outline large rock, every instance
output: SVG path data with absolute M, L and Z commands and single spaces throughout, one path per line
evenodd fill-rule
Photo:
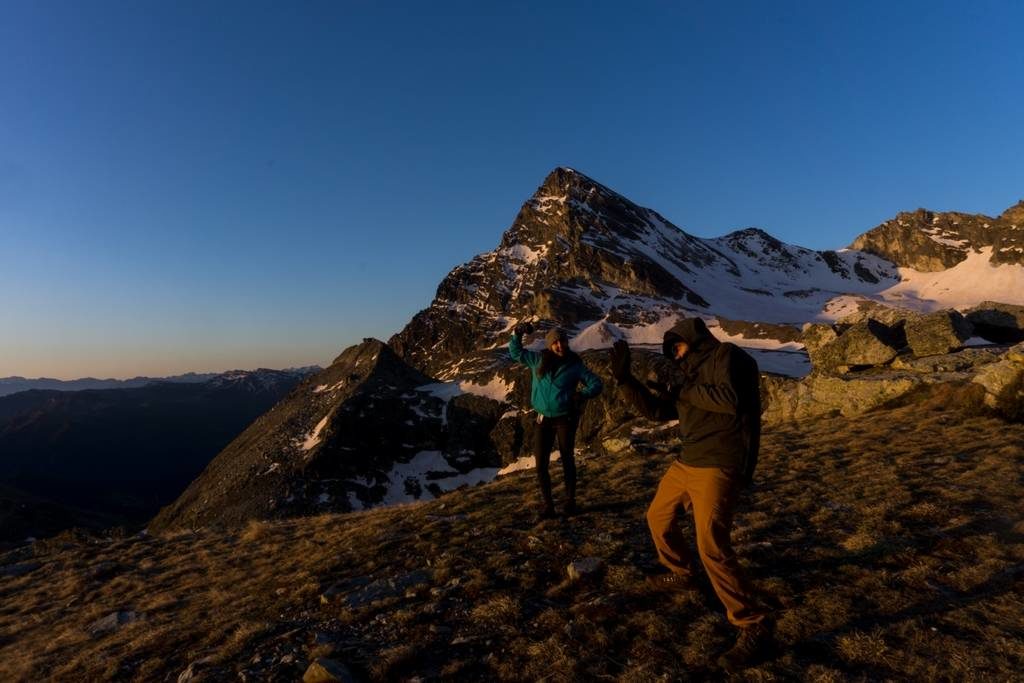
M 824 361 L 820 353 L 822 348 L 838 339 L 839 331 L 835 325 L 820 323 L 808 323 L 803 326 L 801 339 L 813 368 L 818 366 Z
M 906 320 L 904 328 L 908 345 L 916 356 L 922 357 L 946 354 L 961 348 L 966 340 L 972 336 L 972 325 L 956 310 L 950 310 L 912 317 Z
M 815 370 L 826 372 L 844 373 L 853 368 L 886 365 L 894 359 L 905 342 L 898 328 L 892 328 L 874 319 L 852 325 L 834 340 L 821 346 L 811 357 Z
M 1024 306 L 989 301 L 985 301 L 966 312 L 966 318 L 973 326 L 975 335 L 996 343 L 1015 343 L 1024 341 Z
M 824 416 L 841 415 L 848 417 L 856 416 L 896 399 L 919 386 L 925 381 L 921 376 L 892 373 L 886 373 L 868 376 L 848 376 L 842 377 L 813 374 L 801 380 L 777 377 L 767 377 L 762 379 L 765 408 L 762 418 L 766 424 Z
M 1024 342 L 1011 348 L 1000 361 L 987 365 L 980 369 L 972 380 L 985 388 L 985 404 L 1012 420 L 1024 420 Z
M 999 361 L 1003 358 L 1003 350 L 998 348 L 966 348 L 955 352 L 939 355 L 923 357 L 918 357 L 911 355 L 900 355 L 891 363 L 890 367 L 896 370 L 910 371 L 923 374 L 971 372 L 985 365 Z
M 841 326 L 857 324 L 872 319 L 892 327 L 921 314 L 913 310 L 888 305 L 867 299 L 857 300 L 857 310 L 838 319 L 837 324 Z

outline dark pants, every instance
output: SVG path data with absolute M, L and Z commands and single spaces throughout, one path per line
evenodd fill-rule
M 576 482 L 576 469 L 573 451 L 577 421 L 575 417 L 570 415 L 544 419 L 536 428 L 534 438 L 534 452 L 538 481 L 545 506 L 553 507 L 549 466 L 552 447 L 557 436 L 563 472 L 567 502 L 575 502 Z

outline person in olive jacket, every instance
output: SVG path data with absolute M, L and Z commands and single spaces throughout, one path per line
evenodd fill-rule
M 539 520 L 556 517 L 549 472 L 550 453 L 557 435 L 563 472 L 566 499 L 563 510 L 565 517 L 577 513 L 576 496 L 576 470 L 574 456 L 574 441 L 582 400 L 593 398 L 601 392 L 602 384 L 599 378 L 587 369 L 578 355 L 570 350 L 566 333 L 556 328 L 549 330 L 545 338 L 546 348 L 539 353 L 522 347 L 522 334 L 532 332 L 533 327 L 529 323 L 515 327 L 509 346 L 509 352 L 513 361 L 526 365 L 531 371 L 531 405 L 537 413 L 537 428 L 534 433 L 533 449 L 543 506 L 538 515 Z
M 752 483 L 760 441 L 760 411 L 759 373 L 756 361 L 739 347 L 716 340 L 699 317 L 681 320 L 664 335 L 663 353 L 677 364 L 679 384 L 651 390 L 631 375 L 629 344 L 617 341 L 611 352 L 612 372 L 623 398 L 649 420 L 678 420 L 682 448 L 660 482 L 646 515 L 659 560 L 669 572 L 648 576 L 648 583 L 661 589 L 693 589 L 690 551 L 678 525 L 677 511 L 682 508 L 692 513 L 699 557 L 730 622 L 741 630 L 735 645 L 717 660 L 725 670 L 737 670 L 764 651 L 772 640 L 767 608 L 759 603 L 750 584 L 742 572 L 730 540 L 734 512 L 741 489 Z

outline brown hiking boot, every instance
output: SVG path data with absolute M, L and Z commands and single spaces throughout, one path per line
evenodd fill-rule
M 719 667 L 728 673 L 735 673 L 761 661 L 770 653 L 774 645 L 774 641 L 771 624 L 766 620 L 741 630 L 733 646 L 718 657 L 717 662 Z
M 650 574 L 645 578 L 645 582 L 649 588 L 661 591 L 677 591 L 684 592 L 697 590 L 698 588 L 693 579 L 689 574 L 679 574 L 669 571 L 660 573 Z

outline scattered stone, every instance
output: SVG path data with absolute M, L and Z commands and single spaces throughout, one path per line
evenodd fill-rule
M 576 581 L 595 576 L 604 570 L 605 564 L 602 559 L 595 557 L 589 557 L 574 561 L 568 565 L 567 572 L 570 580 Z
M 626 438 L 607 438 L 602 441 L 602 445 L 604 446 L 605 450 L 611 453 L 620 453 L 628 449 L 632 442 Z
M 133 611 L 115 611 L 95 621 L 87 627 L 87 632 L 94 637 L 106 634 L 117 630 L 123 626 L 138 621 L 144 620 L 144 615 Z
M 951 310 L 913 317 L 905 322 L 906 339 L 915 356 L 922 357 L 947 354 L 960 348 L 972 336 L 973 327 L 958 311 Z
M 416 595 L 428 585 L 432 574 L 424 570 L 417 570 L 404 575 L 370 582 L 368 578 L 361 577 L 351 581 L 333 584 L 322 593 L 320 598 L 321 604 L 330 604 L 344 599 L 347 606 L 351 608 L 360 607 L 387 598 L 412 594 Z

